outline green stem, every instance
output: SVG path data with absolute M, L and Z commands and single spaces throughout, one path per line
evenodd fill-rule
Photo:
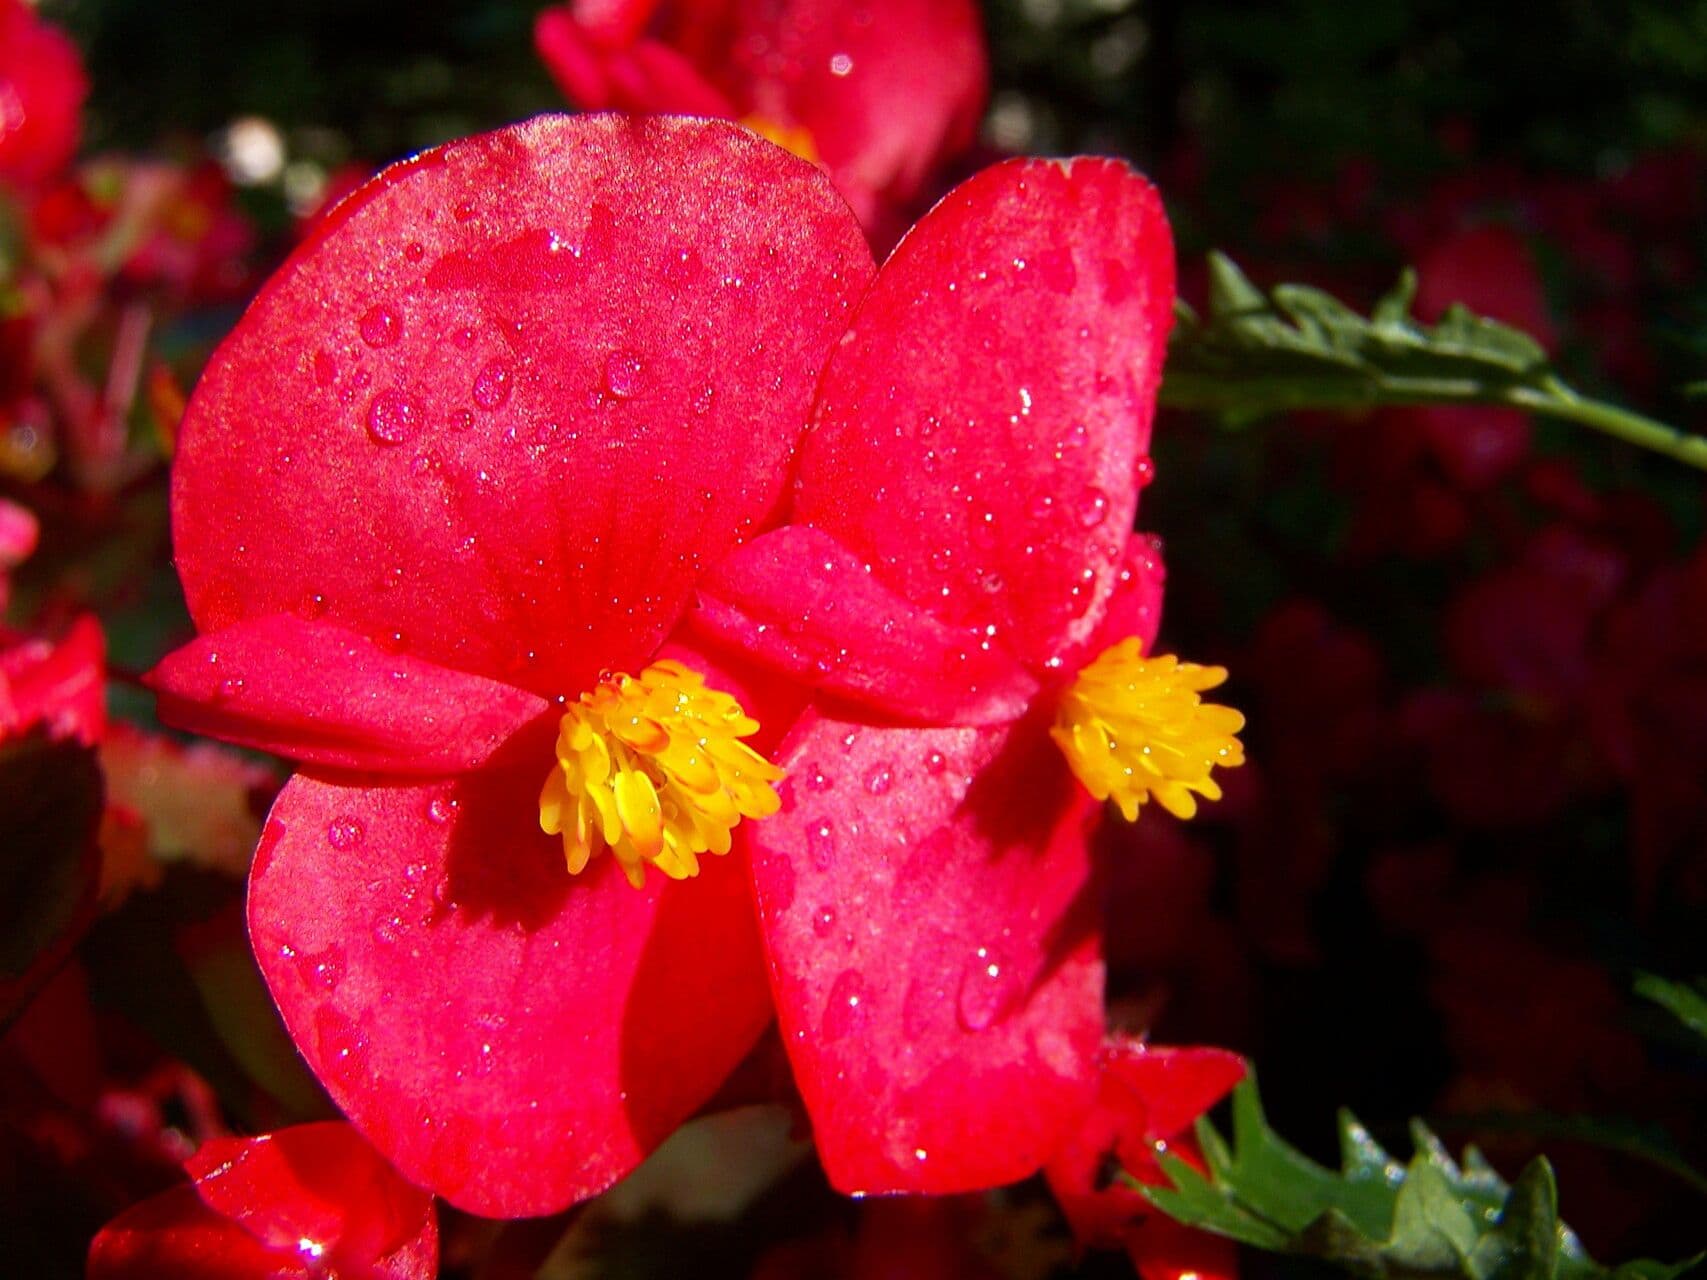
M 1654 451 L 1700 469 L 1707 470 L 1707 436 L 1695 435 L 1618 406 L 1583 397 L 1555 377 L 1550 377 L 1538 387 L 1514 387 L 1502 397 L 1507 403 L 1545 415 L 1587 426 L 1628 443 Z

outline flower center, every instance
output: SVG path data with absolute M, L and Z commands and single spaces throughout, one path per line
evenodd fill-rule
M 740 123 L 761 137 L 787 150 L 812 164 L 821 163 L 812 133 L 803 126 L 787 123 L 759 114 L 753 114 L 742 118 Z
M 1235 735 L 1245 725 L 1243 716 L 1232 708 L 1200 701 L 1199 694 L 1224 682 L 1226 669 L 1179 662 L 1173 655 L 1143 658 L 1139 638 L 1129 637 L 1109 648 L 1083 669 L 1060 701 L 1051 735 L 1063 751 L 1075 775 L 1098 800 L 1113 799 L 1128 822 L 1136 819 L 1140 805 L 1153 798 L 1177 818 L 1191 818 L 1198 808 L 1193 792 L 1214 801 L 1223 794 L 1210 773 L 1215 766 L 1235 767 L 1244 763 L 1243 748 Z
M 678 662 L 664 659 L 635 675 L 609 674 L 568 708 L 561 720 L 556 745 L 557 762 L 540 793 L 540 824 L 546 835 L 561 835 L 569 873 L 579 873 L 602 847 L 613 853 L 633 887 L 642 887 L 647 862 L 675 880 L 699 874 L 699 853 L 727 854 L 733 829 L 743 817 L 759 819 L 778 811 L 780 800 L 771 785 L 784 772 L 741 741 L 759 728 L 730 695 L 705 687 L 702 676 Z

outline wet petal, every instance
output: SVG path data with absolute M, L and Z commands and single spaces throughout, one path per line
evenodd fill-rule
M 1017 159 L 987 170 L 952 192 L 903 241 L 883 268 L 826 371 L 798 470 L 794 518 L 828 532 L 872 565 L 879 580 L 953 625 L 997 625 L 1000 641 L 1029 663 L 1044 664 L 1094 631 L 1107 605 L 1133 518 L 1173 299 L 1172 245 L 1160 201 L 1148 183 L 1119 161 L 1083 159 L 1066 162 Z
M 747 545 L 722 562 L 702 585 L 692 623 L 698 629 L 786 673 L 805 686 L 825 691 L 905 720 L 938 724 L 1003 723 L 1019 716 L 1036 689 L 1036 682 L 981 630 L 947 625 L 879 583 L 866 565 L 825 533 L 803 526 L 785 526 Z
M 493 768 L 446 785 L 349 787 L 298 774 L 273 810 L 256 857 L 249 902 L 250 934 L 259 963 L 296 1044 L 338 1104 L 369 1140 L 409 1177 L 471 1212 L 504 1217 L 551 1213 L 615 1182 L 707 1099 L 751 1045 L 769 1017 L 769 1005 L 740 855 L 708 861 L 698 879 L 680 884 L 655 875 L 637 892 L 610 858 L 571 878 L 559 844 L 538 829 L 536 761 L 513 769 Z
M 431 776 L 464 772 L 478 767 L 528 727 L 555 730 L 553 707 L 537 696 L 506 684 L 452 670 L 386 648 L 342 627 L 281 616 L 249 620 L 199 638 L 168 656 L 147 678 L 159 696 L 159 716 L 173 726 L 329 768 Z
M 174 476 L 174 542 L 191 612 L 204 632 L 258 617 L 304 611 L 437 663 L 553 696 L 589 687 L 601 668 L 642 663 L 684 610 L 698 573 L 763 524 L 774 505 L 819 370 L 873 268 L 855 222 L 818 170 L 730 125 L 704 121 L 544 117 L 395 165 L 339 206 L 260 295 L 208 366 L 186 416 Z
M 843 1191 L 940 1193 L 995 1185 L 1026 1177 L 1048 1157 L 1090 1101 L 1102 1028 L 1102 964 L 1085 893 L 1091 869 L 1084 839 L 1092 808 L 1037 724 L 1000 729 L 921 729 L 864 727 L 808 714 L 783 747 L 793 786 L 783 811 L 752 830 L 753 873 L 783 1035 L 830 1180 Z

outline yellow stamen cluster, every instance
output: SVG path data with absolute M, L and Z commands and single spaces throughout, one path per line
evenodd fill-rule
M 1109 648 L 1083 670 L 1061 699 L 1051 733 L 1079 779 L 1098 800 L 1113 799 L 1128 822 L 1136 819 L 1140 806 L 1152 797 L 1177 818 L 1191 818 L 1197 810 L 1196 794 L 1215 801 L 1222 795 L 1210 772 L 1215 766 L 1236 767 L 1245 761 L 1237 734 L 1245 724 L 1242 714 L 1231 708 L 1201 701 L 1199 694 L 1224 682 L 1226 669 L 1179 662 L 1173 655 L 1143 658 L 1139 638 L 1130 637 Z
M 821 161 L 812 133 L 803 126 L 786 123 L 761 115 L 755 114 L 742 118 L 740 123 L 764 139 L 789 151 L 810 163 L 817 164 Z
M 780 801 L 772 786 L 784 773 L 741 741 L 759 728 L 730 695 L 705 687 L 702 676 L 680 663 L 663 659 L 634 676 L 619 674 L 607 676 L 564 712 L 556 744 L 557 764 L 546 780 L 539 799 L 541 828 L 549 835 L 561 835 L 569 873 L 579 873 L 602 847 L 612 852 L 632 885 L 642 888 L 647 862 L 675 880 L 697 875 L 699 853 L 727 854 L 733 829 L 742 818 L 763 818 L 777 811 Z

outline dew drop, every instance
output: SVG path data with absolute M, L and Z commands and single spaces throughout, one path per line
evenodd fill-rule
M 811 926 L 815 935 L 819 937 L 826 937 L 834 927 L 836 916 L 835 910 L 833 906 L 826 904 L 820 906 L 814 911 L 811 922 Z
M 459 801 L 449 796 L 441 794 L 433 797 L 428 804 L 427 813 L 429 820 L 438 825 L 448 824 L 455 816 L 459 808 Z
M 1136 460 L 1135 465 L 1134 477 L 1137 488 L 1144 489 L 1152 483 L 1155 477 L 1155 467 L 1153 459 L 1148 455 L 1142 455 Z
M 399 317 L 384 305 L 376 305 L 368 310 L 361 318 L 359 325 L 361 337 L 371 348 L 382 348 L 393 345 L 402 335 L 403 326 Z
M 426 250 L 424 245 L 417 241 L 411 241 L 405 246 L 404 253 L 406 258 L 412 262 L 419 262 L 424 258 Z
M 472 397 L 480 408 L 490 411 L 495 410 L 505 403 L 511 392 L 511 369 L 504 361 L 494 360 L 486 364 L 477 375 L 472 388 Z
M 924 765 L 927 772 L 932 775 L 940 775 L 946 770 L 947 764 L 946 758 L 942 752 L 933 749 L 925 757 Z
M 963 971 L 956 1004 L 957 1016 L 967 1030 L 980 1031 L 989 1027 L 1005 1010 L 1014 992 L 1014 983 L 1011 968 L 987 948 L 980 947 Z
M 613 398 L 626 400 L 637 394 L 641 387 L 642 361 L 633 351 L 619 350 L 608 355 L 604 368 L 604 386 Z
M 850 969 L 842 972 L 834 982 L 824 1011 L 820 1033 L 825 1042 L 841 1039 L 868 1017 L 869 999 L 863 977 L 858 971 Z
M 810 860 L 819 871 L 827 871 L 833 863 L 835 853 L 835 844 L 832 822 L 826 817 L 817 820 L 810 825 L 807 835 L 807 849 Z
M 367 425 L 370 436 L 377 442 L 387 445 L 401 444 L 412 438 L 417 428 L 416 408 L 406 395 L 393 387 L 374 396 L 368 408 Z
M 1094 529 L 1103 523 L 1108 514 L 1109 500 L 1107 494 L 1099 488 L 1090 485 L 1081 493 L 1077 506 L 1077 514 L 1080 525 L 1086 529 Z
M 365 828 L 359 820 L 349 816 L 341 816 L 333 820 L 327 827 L 327 841 L 337 851 L 348 852 L 360 845 L 365 836 Z
M 806 776 L 806 784 L 808 789 L 821 792 L 833 789 L 835 781 L 819 767 L 813 766 Z
M 868 775 L 865 780 L 865 789 L 869 795 L 881 796 L 889 792 L 893 783 L 893 770 L 889 764 L 884 763 L 876 766 Z
M 299 603 L 297 611 L 299 616 L 306 620 L 312 621 L 321 617 L 326 613 L 327 603 L 324 595 L 316 592 L 305 594 Z

